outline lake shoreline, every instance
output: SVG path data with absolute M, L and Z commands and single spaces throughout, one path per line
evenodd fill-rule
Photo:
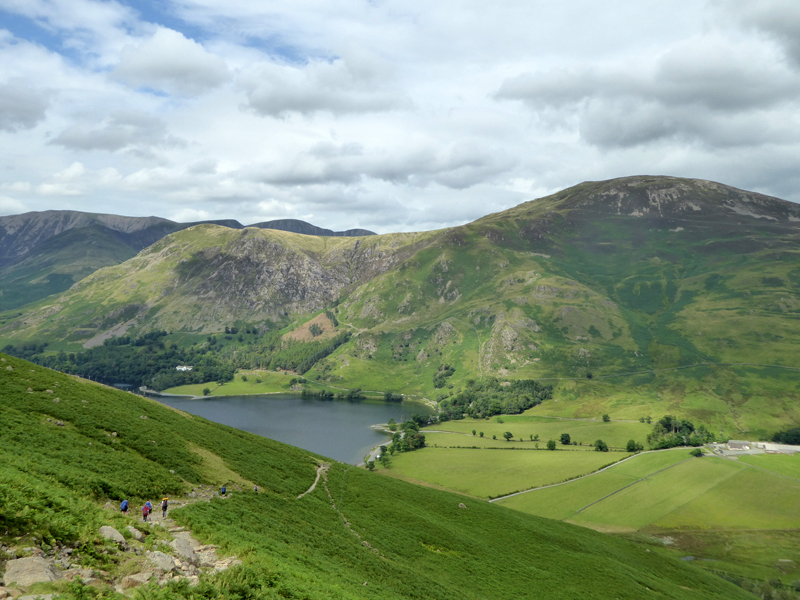
M 296 390 L 265 392 L 243 393 L 219 394 L 201 396 L 190 394 L 179 394 L 164 392 L 159 392 L 142 386 L 138 389 L 146 395 L 160 397 L 175 398 L 200 399 L 234 397 L 245 397 L 275 395 L 296 394 L 300 394 L 301 390 Z M 381 400 L 381 396 L 369 396 L 356 402 L 378 402 L 388 404 L 395 404 L 410 403 L 422 405 L 428 407 L 438 414 L 438 406 L 435 401 L 425 398 L 405 398 L 399 403 Z M 330 401 L 341 401 L 333 397 Z
M 398 422 L 410 419 L 413 414 L 431 415 L 434 409 L 409 399 L 402 402 L 387 402 L 380 397 L 349 401 L 303 398 L 297 393 L 273 393 L 260 394 L 218 395 L 212 396 L 166 395 L 152 396 L 154 400 L 178 410 L 285 443 L 352 465 L 362 464 L 365 455 L 389 442 L 388 422 L 392 419 Z

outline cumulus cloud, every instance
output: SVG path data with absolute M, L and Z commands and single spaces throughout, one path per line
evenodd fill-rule
M 335 144 L 331 142 L 318 143 L 305 152 L 288 161 L 248 169 L 249 178 L 276 186 L 305 186 L 334 183 L 339 184 L 351 184 L 370 179 L 419 187 L 435 184 L 454 189 L 468 188 L 492 176 L 506 171 L 514 165 L 515 161 L 499 148 L 488 148 L 477 140 L 462 140 L 440 149 L 430 146 L 414 146 L 398 151 L 390 151 L 384 148 L 366 150 L 360 143 Z
M 110 116 L 99 125 L 77 124 L 70 126 L 48 143 L 71 149 L 82 150 L 104 150 L 110 152 L 126 149 L 143 150 L 155 147 L 176 146 L 185 145 L 182 141 L 169 134 L 165 123 L 160 119 L 144 113 L 134 112 L 122 112 Z
M 14 198 L 2 195 L 0 195 L 0 215 L 11 215 L 25 213 L 27 210 L 26 206 L 21 202 Z
M 270 116 L 283 116 L 291 113 L 308 114 L 325 111 L 336 114 L 386 111 L 409 106 L 410 102 L 404 94 L 391 86 L 388 74 L 391 68 L 375 57 L 363 52 L 350 51 L 346 56 L 329 61 L 313 60 L 307 64 L 300 66 L 270 62 L 264 62 L 248 70 L 240 79 L 240 84 L 247 94 L 248 106 L 259 114 Z
M 462 223 L 583 181 L 641 173 L 699 177 L 800 201 L 796 163 L 800 148 L 800 31 L 797 0 L 663 0 L 649 4 L 628 0 L 607 4 L 570 0 L 558 3 L 509 1 L 482 5 L 417 0 L 343 3 L 312 0 L 278 3 L 196 0 L 169 4 L 168 10 L 138 10 L 122 0 L 0 0 L 0 8 L 16 15 L 0 28 L 0 165 L 0 192 L 36 210 L 67 207 L 95 212 L 112 198 L 128 213 L 237 219 L 244 223 L 293 216 L 338 230 L 356 226 L 387 231 L 442 227 Z
M 171 220 L 181 223 L 197 222 L 200 221 L 211 220 L 212 218 L 206 210 L 200 210 L 186 207 L 180 209 L 173 213 L 168 218 Z
M 665 53 L 652 64 L 629 69 L 595 66 L 520 74 L 505 80 L 493 97 L 503 100 L 520 100 L 546 118 L 554 114 L 566 123 L 565 113 L 577 116 L 579 132 L 587 142 L 600 146 L 632 146 L 669 138 L 723 145 L 748 144 L 764 140 L 763 132 L 774 134 L 772 141 L 783 141 L 798 133 L 778 125 L 784 108 L 797 105 L 800 77 L 778 61 L 766 60 L 767 49 L 710 36 L 686 41 Z
M 135 87 L 145 87 L 185 96 L 196 96 L 221 85 L 230 79 L 230 74 L 224 61 L 219 57 L 206 51 L 200 44 L 171 29 L 160 27 L 153 36 L 137 45 L 127 45 L 122 50 L 119 63 L 113 71 L 113 77 Z
M 12 132 L 35 127 L 39 122 L 43 120 L 50 101 L 51 92 L 31 87 L 21 79 L 15 78 L 0 85 L 0 130 Z
M 723 0 L 722 3 L 726 10 L 737 16 L 744 27 L 758 30 L 768 35 L 777 41 L 783 48 L 787 56 L 793 61 L 795 66 L 800 67 L 800 4 L 793 0 L 750 0 L 746 2 L 740 2 L 729 0 Z

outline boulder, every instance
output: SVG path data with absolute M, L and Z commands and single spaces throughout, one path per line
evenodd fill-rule
M 166 573 L 172 571 L 175 567 L 175 560 L 169 555 L 159 551 L 153 551 L 148 558 L 151 563 L 157 568 Z
M 125 539 L 119 531 L 114 528 L 110 526 L 102 526 L 99 531 L 100 535 L 105 539 L 111 540 L 121 545 L 125 545 L 126 543 Z
M 6 569 L 3 581 L 5 585 L 16 582 L 18 586 L 26 587 L 38 582 L 51 582 L 62 578 L 61 574 L 56 568 L 53 560 L 48 560 L 41 557 L 29 557 L 19 559 L 9 560 L 6 564 Z
M 132 526 L 128 526 L 127 529 L 131 534 L 134 539 L 138 541 L 142 541 L 144 538 L 144 534 L 134 527 Z
M 134 587 L 138 587 L 147 583 L 153 575 L 153 571 L 146 571 L 134 574 L 123 577 L 119 584 L 122 589 L 129 589 Z
M 195 566 L 199 564 L 199 559 L 194 550 L 194 545 L 189 540 L 182 538 L 176 538 L 171 543 L 172 548 L 174 549 L 177 555 L 181 557 L 190 564 Z

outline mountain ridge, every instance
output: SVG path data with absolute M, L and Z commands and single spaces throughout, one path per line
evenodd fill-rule
M 790 367 L 798 354 L 792 342 L 800 333 L 799 207 L 792 203 L 701 180 L 644 176 L 586 183 L 458 227 L 415 234 L 388 234 L 361 238 L 319 237 L 250 228 L 237 231 L 204 225 L 170 234 L 125 264 L 97 271 L 65 294 L 31 306 L 23 315 L 0 317 L 0 340 L 17 344 L 58 340 L 80 345 L 126 322 L 133 335 L 162 330 L 207 337 L 234 325 L 272 331 L 295 328 L 326 308 L 354 338 L 316 364 L 308 376 L 335 387 L 386 389 L 446 400 L 450 387 L 437 387 L 437 372 L 455 370 L 452 386 L 476 376 L 556 380 L 565 405 L 546 404 L 547 410 L 594 416 L 601 405 L 636 419 L 654 409 L 681 412 L 699 421 L 735 429 L 773 429 L 800 422 L 800 399 L 790 370 L 768 375 L 769 366 Z M 767 389 L 768 407 L 759 409 L 754 399 Z M 634 395 L 636 385 L 647 385 L 649 401 Z M 714 364 L 762 366 L 705 368 Z M 612 375 L 622 384 L 611 386 Z
M 123 262 L 170 233 L 199 224 L 212 224 L 235 229 L 246 228 L 236 220 L 211 220 L 188 223 L 179 223 L 159 217 L 133 217 L 66 210 L 52 210 L 0 217 L 0 309 L 13 308 L 68 289 L 72 284 L 99 268 Z M 310 235 L 335 236 L 366 236 L 375 234 L 367 230 L 356 229 L 340 232 L 320 228 L 303 221 L 289 219 L 261 223 L 247 227 L 293 231 Z M 110 245 L 105 241 L 114 239 L 118 243 Z

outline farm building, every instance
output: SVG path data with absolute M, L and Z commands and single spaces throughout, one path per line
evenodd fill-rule
M 747 441 L 733 440 L 729 440 L 727 444 L 729 450 L 750 450 L 754 442 Z

